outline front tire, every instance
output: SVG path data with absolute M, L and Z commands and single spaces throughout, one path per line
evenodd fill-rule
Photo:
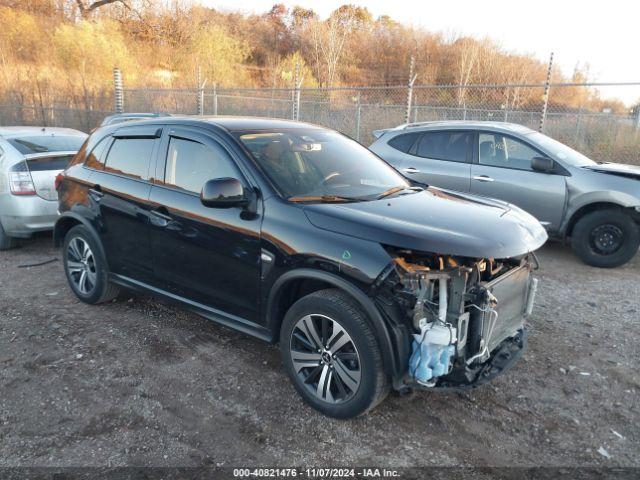
M 622 265 L 632 259 L 637 252 L 640 245 L 640 229 L 633 219 L 627 214 L 619 210 L 608 209 L 595 211 L 588 214 L 579 219 L 573 230 L 571 241 L 573 251 L 583 262 L 594 267 L 611 268 Z
M 312 293 L 297 301 L 289 310 L 284 319 L 280 336 L 280 346 L 286 371 L 298 392 L 309 405 L 326 415 L 338 418 L 352 418 L 370 411 L 385 398 L 388 392 L 388 381 L 383 369 L 382 357 L 378 343 L 363 313 L 356 302 L 340 290 L 330 289 Z
M 70 287 L 76 296 L 82 301 L 89 304 L 96 304 L 110 301 L 118 295 L 120 287 L 108 281 L 108 267 L 100 246 L 95 237 L 88 228 L 82 225 L 77 225 L 69 230 L 64 239 L 62 252 L 64 269 Z

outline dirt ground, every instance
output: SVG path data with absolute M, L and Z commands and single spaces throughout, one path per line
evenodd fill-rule
M 20 249 L 0 253 L 0 466 L 321 466 L 376 465 L 388 467 L 417 466 L 640 466 L 640 375 L 637 369 L 640 338 L 640 255 L 631 263 L 615 270 L 600 270 L 580 264 L 567 248 L 552 243 L 541 250 L 537 307 L 530 323 L 530 347 L 519 364 L 492 384 L 467 393 L 421 392 L 405 398 L 392 395 L 370 415 L 351 421 L 338 421 L 321 416 L 301 401 L 283 372 L 278 349 L 151 298 L 127 293 L 108 305 L 93 307 L 78 302 L 67 287 L 60 261 L 36 267 L 18 268 L 21 264 L 59 257 L 48 236 L 29 241 Z

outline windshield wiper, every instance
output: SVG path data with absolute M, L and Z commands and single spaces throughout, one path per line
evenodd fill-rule
M 417 192 L 424 190 L 420 187 L 411 187 L 399 186 L 397 187 L 393 187 L 383 192 L 376 197 L 376 199 L 381 199 L 402 191 L 407 190 L 411 190 Z
M 291 202 L 300 203 L 314 202 L 333 203 L 359 202 L 364 200 L 354 197 L 348 197 L 332 195 L 323 195 L 321 196 L 296 196 L 290 197 L 287 199 Z

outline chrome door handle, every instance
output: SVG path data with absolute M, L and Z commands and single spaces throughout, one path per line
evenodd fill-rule
M 151 224 L 157 227 L 164 228 L 168 226 L 172 219 L 172 217 L 157 210 L 151 210 L 149 217 Z
M 494 179 L 488 176 L 484 175 L 479 175 L 481 176 L 475 176 L 474 175 L 473 180 L 475 180 L 483 182 L 493 182 L 494 180 Z
M 420 170 L 419 170 L 414 167 L 410 167 L 403 169 L 403 171 L 408 174 L 415 174 L 420 173 Z

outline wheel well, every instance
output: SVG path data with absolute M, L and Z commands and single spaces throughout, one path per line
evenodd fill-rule
M 583 217 L 588 214 L 598 210 L 610 209 L 621 210 L 625 210 L 625 208 L 619 205 L 614 203 L 604 202 L 598 202 L 583 206 L 574 213 L 569 222 L 566 230 L 565 237 L 570 237 L 571 236 L 576 223 Z
M 56 223 L 54 229 L 54 234 L 53 236 L 54 240 L 54 244 L 57 248 L 61 245 L 64 238 L 69 230 L 75 226 L 81 224 L 80 220 L 70 217 L 61 217 Z
M 313 292 L 326 289 L 337 288 L 336 286 L 328 282 L 322 280 L 309 278 L 297 278 L 289 281 L 280 287 L 279 294 L 271 307 L 270 318 L 274 326 L 274 332 L 279 332 L 283 319 L 289 309 L 296 301 Z

